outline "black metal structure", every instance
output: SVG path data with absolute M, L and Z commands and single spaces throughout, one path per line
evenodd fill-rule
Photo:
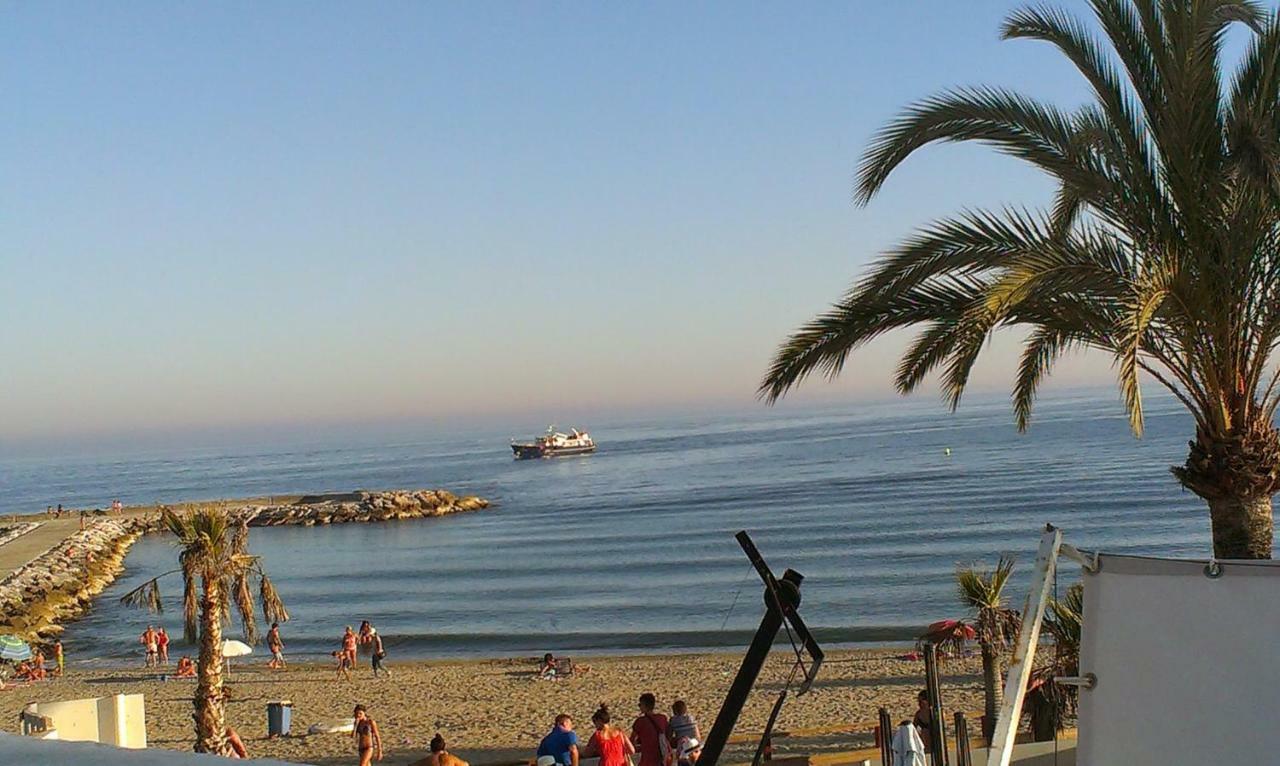
M 734 728 L 749 694 L 766 660 L 779 630 L 785 628 L 797 657 L 797 669 L 804 669 L 804 677 L 796 694 L 801 695 L 808 691 L 823 661 L 824 653 L 796 611 L 800 603 L 800 586 L 804 576 L 788 568 L 780 578 L 776 578 L 745 531 L 739 531 L 735 537 L 763 582 L 766 611 L 703 746 L 698 766 L 716 766 Z M 768 747 L 773 725 L 788 693 L 785 687 L 773 708 L 753 761 L 757 765 Z M 806 666 L 803 660 L 805 654 L 810 658 Z
M 932 643 L 927 643 L 924 648 L 924 658 L 926 679 L 932 726 L 930 732 L 930 751 L 932 763 L 938 766 L 948 766 L 948 756 L 946 722 L 943 716 L 936 646 Z
M 880 751 L 881 764 L 888 765 L 892 765 L 892 750 L 891 746 L 894 730 L 891 718 L 886 708 L 880 707 L 878 713 L 878 732 L 879 734 L 878 743 Z
M 956 766 L 973 766 L 970 742 L 970 736 L 967 719 L 963 712 L 957 710 L 955 717 L 956 761 Z

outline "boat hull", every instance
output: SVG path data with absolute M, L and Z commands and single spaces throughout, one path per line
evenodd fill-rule
M 578 455 L 593 453 L 597 448 L 593 445 L 589 446 L 553 448 L 534 444 L 511 444 L 515 459 L 531 459 Z

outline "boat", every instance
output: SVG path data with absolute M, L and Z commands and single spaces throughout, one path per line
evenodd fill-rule
M 530 441 L 519 442 L 512 440 L 511 447 L 516 459 L 527 459 L 586 454 L 595 452 L 596 444 L 588 433 L 574 428 L 568 434 L 556 431 L 554 425 L 547 428 L 547 433 Z

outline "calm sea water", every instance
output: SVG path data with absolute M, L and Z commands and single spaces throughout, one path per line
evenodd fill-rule
M 1079 547 L 1129 553 L 1207 555 L 1209 522 L 1199 501 L 1173 483 L 1166 466 L 1182 461 L 1191 423 L 1172 402 L 1152 405 L 1146 438 L 1134 441 L 1113 394 L 1096 392 L 1045 400 L 1030 433 L 1016 434 L 1006 399 L 972 400 L 951 416 L 934 399 L 805 409 L 791 407 L 735 413 L 585 423 L 602 447 L 595 456 L 513 462 L 505 431 L 430 432 L 395 441 L 351 436 L 326 443 L 115 454 L 111 457 L 17 458 L 6 462 L 0 510 L 41 509 L 52 501 L 104 505 L 116 496 L 131 502 L 393 487 L 442 487 L 495 500 L 492 510 L 418 522 L 253 530 L 251 537 L 295 618 L 283 628 L 291 654 L 317 654 L 331 649 L 344 626 L 369 618 L 386 637 L 392 657 L 654 650 L 742 645 L 761 614 L 761 589 L 732 534 L 747 528 L 776 572 L 791 566 L 805 575 L 803 613 L 827 642 L 905 640 L 922 624 L 956 614 L 951 577 L 955 565 L 1012 551 L 1029 571 L 1040 528 L 1052 521 Z M 137 633 L 150 621 L 180 632 L 180 582 L 169 581 L 169 611 L 158 617 L 120 607 L 117 596 L 176 563 L 172 542 L 153 536 L 134 546 L 124 575 L 64 639 L 72 659 L 119 659 L 135 652 Z

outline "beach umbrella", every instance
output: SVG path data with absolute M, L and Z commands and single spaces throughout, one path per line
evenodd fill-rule
M 228 674 L 230 674 L 230 658 L 235 657 L 246 656 L 252 654 L 253 650 L 249 645 L 237 640 L 224 640 L 222 643 L 222 653 L 225 659 Z
M 28 644 L 16 636 L 12 635 L 2 635 L 0 638 L 0 659 L 12 661 L 23 661 L 32 658 L 32 652 Z

